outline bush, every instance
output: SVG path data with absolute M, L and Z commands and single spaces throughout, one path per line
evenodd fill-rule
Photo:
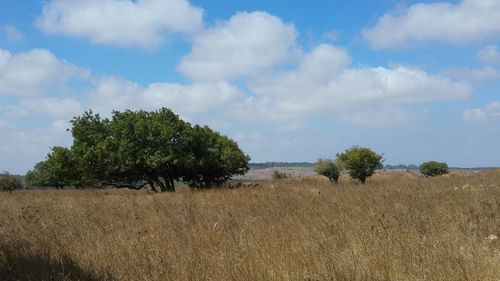
M 424 176 L 431 177 L 442 175 L 449 173 L 449 169 L 447 164 L 443 162 L 432 161 L 428 161 L 421 164 L 419 168 L 420 171 Z
M 343 163 L 348 170 L 349 174 L 352 178 L 360 180 L 364 185 L 366 178 L 372 175 L 376 169 L 383 169 L 383 156 L 376 153 L 371 150 L 372 149 L 362 147 L 354 146 L 343 153 L 337 154 L 338 159 Z
M 284 179 L 288 178 L 288 177 L 287 173 L 277 170 L 273 171 L 272 175 L 272 179 L 275 180 Z
M 340 175 L 340 170 L 337 166 L 336 163 L 329 159 L 320 159 L 315 163 L 314 170 L 318 175 L 326 176 L 330 181 L 331 182 L 338 183 L 338 179 Z
M 7 172 L 3 172 L 5 173 L 0 174 L 0 191 L 7 191 L 11 192 L 14 190 L 23 188 L 22 187 L 21 178 L 18 176 L 11 175 Z

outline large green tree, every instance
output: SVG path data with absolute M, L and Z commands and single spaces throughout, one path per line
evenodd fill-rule
M 357 179 L 364 184 L 367 178 L 373 174 L 376 169 L 383 169 L 383 156 L 376 153 L 370 149 L 363 147 L 355 146 L 342 153 L 337 154 L 337 157 L 342 163 L 348 171 L 349 174 L 352 178 Z
M 71 149 L 71 166 L 76 173 L 70 177 L 73 185 L 102 187 L 109 186 L 139 189 L 149 185 L 154 191 L 175 191 L 175 181 L 181 180 L 193 187 L 205 187 L 221 185 L 233 175 L 245 173 L 248 169 L 248 156 L 243 153 L 234 141 L 213 131 L 209 127 L 192 126 L 182 120 L 168 108 L 155 111 L 113 111 L 111 119 L 103 118 L 91 111 L 73 119 L 71 131 L 74 139 Z M 38 172 L 47 170 L 47 160 L 34 169 L 33 174 L 40 175 L 39 180 L 46 182 L 46 174 L 55 174 Z

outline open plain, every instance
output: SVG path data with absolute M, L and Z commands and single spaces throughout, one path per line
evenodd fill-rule
M 0 193 L 0 280 L 485 280 L 498 281 L 500 273 L 500 170 L 491 170 L 478 173 L 461 172 L 434 178 L 422 178 L 408 173 L 385 173 L 373 175 L 364 186 L 343 175 L 338 185 L 330 184 L 325 177 L 305 177 L 261 182 L 258 186 L 200 191 L 181 190 L 175 193 L 152 194 L 145 191 L 115 190 L 39 190 L 6 192 Z

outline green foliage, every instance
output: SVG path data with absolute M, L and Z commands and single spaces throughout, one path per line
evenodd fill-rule
M 318 175 L 326 176 L 330 181 L 331 182 L 338 183 L 338 179 L 340 175 L 340 171 L 335 162 L 329 159 L 320 159 L 315 163 L 314 170 Z
M 447 164 L 445 163 L 433 161 L 428 161 L 430 162 L 425 162 L 420 165 L 419 169 L 420 171 L 424 176 L 431 177 L 442 175 L 449 173 L 449 169 Z
M 231 178 L 232 175 L 242 175 L 248 171 L 248 161 L 251 159 L 241 151 L 236 142 L 213 131 L 207 126 L 203 127 L 196 125 L 185 135 L 184 142 L 184 150 L 182 165 L 181 169 L 183 172 L 181 179 L 190 186 L 195 187 L 202 187 L 219 186 Z
M 7 191 L 12 192 L 13 190 L 20 189 L 22 188 L 21 177 L 12 175 L 7 172 L 4 172 L 0 174 L 0 191 Z
M 287 173 L 277 170 L 273 171 L 272 175 L 272 179 L 275 180 L 285 179 L 289 177 L 288 176 Z
M 40 162 L 35 165 L 34 169 L 29 171 L 26 175 L 26 186 L 35 186 L 39 187 L 46 186 L 52 186 L 58 189 L 71 184 L 72 182 L 74 186 L 78 178 L 78 170 L 71 150 L 67 148 L 57 146 L 51 149 L 53 150 L 47 156 L 46 160 Z
M 114 111 L 111 120 L 101 119 L 98 114 L 86 113 L 81 117 L 74 118 L 72 131 L 74 139 L 73 150 L 78 160 L 78 165 L 82 170 L 82 182 L 95 186 L 107 186 L 124 187 L 138 189 L 148 185 L 154 189 L 159 188 L 160 191 L 174 191 L 174 181 L 181 177 L 185 150 L 190 147 L 185 144 L 184 138 L 191 126 L 169 110 L 165 108 L 155 112 L 139 111 L 135 112 L 129 110 L 122 112 Z
M 376 153 L 371 150 L 372 149 L 356 146 L 355 146 L 342 153 L 337 154 L 337 158 L 344 164 L 349 173 L 352 178 L 360 180 L 364 185 L 366 178 L 372 175 L 376 169 L 383 169 L 383 156 Z
M 72 148 L 67 151 L 67 155 L 55 150 L 48 156 L 47 160 L 38 163 L 28 176 L 30 184 L 42 185 L 69 184 L 76 186 L 92 186 L 97 187 L 110 186 L 140 189 L 147 185 L 156 191 L 175 191 L 174 182 L 181 180 L 193 187 L 207 187 L 220 185 L 236 174 L 244 174 L 248 169 L 249 157 L 242 152 L 234 141 L 213 131 L 209 127 L 192 126 L 182 120 L 169 109 L 164 108 L 158 111 L 114 111 L 111 119 L 103 118 L 91 111 L 73 119 L 71 131 L 74 139 Z

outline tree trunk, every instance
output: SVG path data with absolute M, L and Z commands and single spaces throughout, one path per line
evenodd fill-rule
M 173 192 L 175 192 L 175 182 L 173 177 L 170 177 L 169 179 L 172 193 Z
M 360 180 L 362 184 L 365 184 L 366 180 L 366 177 L 361 177 Z
M 152 181 L 149 181 L 148 183 L 152 191 L 157 192 L 158 192 L 158 191 L 155 186 L 154 184 L 156 184 Z
M 163 192 L 165 189 L 165 185 L 161 178 L 156 179 L 155 181 L 158 185 L 159 187 L 161 192 Z

